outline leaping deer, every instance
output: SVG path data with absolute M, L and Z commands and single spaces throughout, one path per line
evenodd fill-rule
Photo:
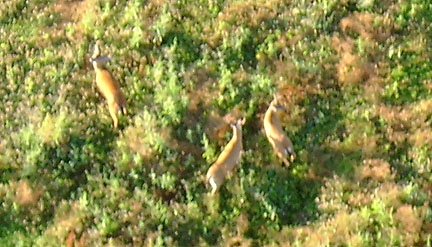
M 235 166 L 240 160 L 243 149 L 242 140 L 242 126 L 245 122 L 245 118 L 237 120 L 235 123 L 230 124 L 233 130 L 233 136 L 215 162 L 212 164 L 207 173 L 206 180 L 212 187 L 212 196 L 219 189 L 223 182 L 227 174 L 233 170 Z
M 111 72 L 106 68 L 106 63 L 111 60 L 106 56 L 101 56 L 100 51 L 100 41 L 98 40 L 95 45 L 93 55 L 90 60 L 96 73 L 96 84 L 99 90 L 107 101 L 109 110 L 113 123 L 114 128 L 118 128 L 118 111 L 120 111 L 124 114 L 127 114 L 126 105 L 126 101 L 122 92 L 120 88 L 120 84 L 118 82 L 113 76 Z
M 274 94 L 274 98 L 271 103 L 265 114 L 264 121 L 264 127 L 266 135 L 268 140 L 272 146 L 277 156 L 284 162 L 286 166 L 290 166 L 290 162 L 285 158 L 289 155 L 291 163 L 293 162 L 296 156 L 291 140 L 287 137 L 282 128 L 281 123 L 277 115 L 277 111 L 285 111 L 285 108 L 279 104 L 277 97 Z

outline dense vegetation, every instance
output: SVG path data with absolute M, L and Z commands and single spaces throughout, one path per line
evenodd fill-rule
M 432 3 L 428 0 L 290 0 L 183 0 L 83 1 L 1 0 L 0 5 L 0 203 L 0 246 L 65 246 L 76 237 L 76 246 L 430 246 L 432 230 L 432 178 L 431 174 L 432 128 L 432 63 Z M 112 58 L 109 68 L 119 80 L 128 102 L 128 115 L 120 117 L 120 129 L 113 129 L 105 101 L 95 87 L 93 70 L 88 60 L 97 39 L 103 40 L 102 52 Z M 241 116 L 246 116 L 243 159 L 235 173 L 227 179 L 217 195 L 209 196 L 210 187 L 205 184 L 205 173 L 232 135 L 227 123 Z M 274 92 L 280 95 L 287 110 L 280 118 L 297 151 L 297 159 L 288 169 L 276 158 L 263 132 L 262 119 Z

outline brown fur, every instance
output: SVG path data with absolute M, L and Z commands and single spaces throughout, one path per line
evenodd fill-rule
M 66 240 L 66 247 L 85 247 L 86 245 L 86 238 L 87 234 L 86 233 L 82 233 L 81 237 L 80 237 L 79 241 L 76 241 L 76 235 L 74 230 L 71 230 Z
M 227 174 L 233 170 L 235 166 L 240 160 L 243 149 L 242 140 L 242 126 L 245 122 L 244 117 L 242 120 L 238 120 L 235 124 L 232 124 L 233 136 L 222 152 L 217 159 L 208 170 L 206 178 L 212 187 L 212 195 L 216 192 L 222 184 Z
M 91 60 L 96 74 L 96 84 L 99 90 L 107 101 L 110 114 L 113 120 L 113 124 L 114 128 L 118 128 L 118 111 L 120 111 L 124 114 L 127 114 L 126 105 L 126 101 L 120 87 L 120 85 L 116 79 L 113 76 L 109 70 L 105 67 L 106 59 L 100 56 L 100 52 L 98 42 L 95 46 L 94 54 Z
M 74 231 L 70 231 L 70 232 L 67 238 L 66 242 L 66 246 L 69 247 L 74 247 L 74 243 L 75 237 L 76 236 Z
M 276 96 L 271 103 L 265 115 L 264 120 L 264 127 L 266 135 L 268 140 L 272 146 L 277 156 L 284 162 L 286 166 L 290 166 L 290 162 L 289 162 L 286 157 L 289 153 L 291 162 L 293 162 L 296 156 L 291 140 L 286 136 L 282 128 L 281 123 L 276 113 L 278 111 L 282 108 L 278 103 Z

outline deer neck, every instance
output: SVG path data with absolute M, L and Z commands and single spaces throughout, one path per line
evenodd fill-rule
M 276 113 L 274 106 L 271 106 L 267 111 L 265 115 L 265 120 L 269 125 L 278 130 L 282 129 L 281 128 L 281 124 L 279 119 Z
M 234 126 L 233 129 L 233 135 L 232 140 L 235 144 L 236 147 L 238 147 L 242 148 L 242 132 L 241 127 L 239 128 L 236 126 Z
M 103 71 L 108 69 L 106 67 L 105 64 L 101 64 L 101 63 L 94 62 L 93 65 L 94 70 L 97 72 Z

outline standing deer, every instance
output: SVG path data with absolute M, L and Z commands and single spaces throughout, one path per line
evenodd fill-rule
M 208 170 L 206 178 L 207 182 L 209 182 L 212 187 L 212 196 L 222 184 L 227 174 L 233 170 L 235 165 L 240 161 L 242 150 L 243 152 L 242 137 L 242 126 L 245 122 L 245 118 L 237 120 L 235 123 L 230 124 L 233 130 L 233 136 L 217 159 Z
M 106 63 L 111 60 L 106 56 L 101 56 L 99 46 L 101 41 L 97 41 L 95 45 L 93 55 L 90 60 L 96 73 L 96 84 L 99 90 L 107 101 L 109 110 L 113 123 L 114 128 L 118 128 L 118 111 L 120 111 L 124 114 L 127 114 L 126 106 L 126 102 L 123 94 L 121 90 L 118 82 L 113 76 L 110 71 L 105 67 Z
M 296 156 L 291 140 L 286 136 L 282 128 L 281 123 L 277 115 L 277 111 L 285 111 L 285 108 L 280 105 L 275 94 L 274 98 L 271 103 L 265 114 L 264 121 L 264 127 L 266 135 L 268 140 L 272 146 L 277 156 L 284 162 L 286 166 L 290 166 L 290 162 L 286 158 L 289 153 L 291 162 L 293 162 Z

